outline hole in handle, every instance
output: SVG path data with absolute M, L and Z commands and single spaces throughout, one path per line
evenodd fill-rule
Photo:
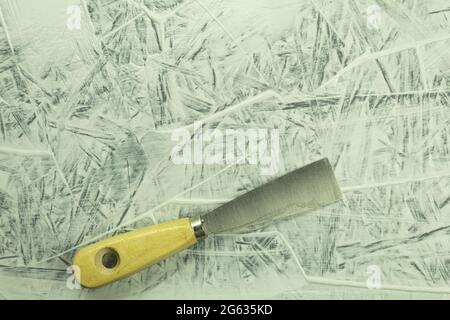
M 120 259 L 119 255 L 117 251 L 111 248 L 103 248 L 97 252 L 95 260 L 96 264 L 100 271 L 101 271 L 108 274 L 114 272 L 118 268 L 120 263 Z
M 102 263 L 105 268 L 110 269 L 114 268 L 118 263 L 118 256 L 117 252 L 111 249 L 110 249 L 103 254 L 102 259 Z

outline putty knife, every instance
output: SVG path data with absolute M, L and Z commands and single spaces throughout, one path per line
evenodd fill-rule
M 79 267 L 79 271 L 76 275 L 79 281 L 83 286 L 91 288 L 100 286 L 121 279 L 159 262 L 180 251 L 192 246 L 209 235 L 218 233 L 262 222 L 266 223 L 275 217 L 279 217 L 294 214 L 303 213 L 335 202 L 341 199 L 342 195 L 328 160 L 324 158 L 291 172 L 253 190 L 215 209 L 206 215 L 193 218 L 184 218 L 142 228 L 115 236 L 90 245 L 79 250 L 74 257 L 73 264 Z

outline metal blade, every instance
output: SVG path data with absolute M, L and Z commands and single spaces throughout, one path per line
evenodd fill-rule
M 329 162 L 326 157 L 289 173 L 238 197 L 230 202 L 219 207 L 202 217 L 204 221 L 204 227 L 207 234 L 211 234 L 218 233 L 270 219 L 274 217 L 283 216 L 291 214 L 303 213 L 335 202 L 341 199 L 342 195 Z

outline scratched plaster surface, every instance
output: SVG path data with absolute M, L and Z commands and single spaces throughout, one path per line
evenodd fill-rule
M 418 1 L 376 0 L 226 0 L 0 0 L 0 298 L 270 298 L 293 299 L 332 298 L 450 298 L 450 3 L 445 0 Z M 195 121 L 202 121 L 206 128 L 270 128 L 280 130 L 280 175 L 324 156 L 329 157 L 345 196 L 345 201 L 306 215 L 292 217 L 245 232 L 211 237 L 198 246 L 123 281 L 95 290 L 67 288 L 67 269 L 75 248 L 104 236 L 177 217 L 201 214 L 271 179 L 252 165 L 176 165 L 170 159 L 172 129 L 184 127 L 191 131 Z M 80 29 L 67 26 L 69 5 L 80 8 Z M 380 271 L 381 290 L 369 290 L 374 270 Z M 376 4 L 378 20 L 370 20 Z

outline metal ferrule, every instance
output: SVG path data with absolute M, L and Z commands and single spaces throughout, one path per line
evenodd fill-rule
M 191 225 L 194 232 L 195 236 L 197 240 L 202 240 L 206 238 L 206 236 L 207 236 L 205 231 L 202 217 L 198 216 L 199 217 L 191 218 Z

